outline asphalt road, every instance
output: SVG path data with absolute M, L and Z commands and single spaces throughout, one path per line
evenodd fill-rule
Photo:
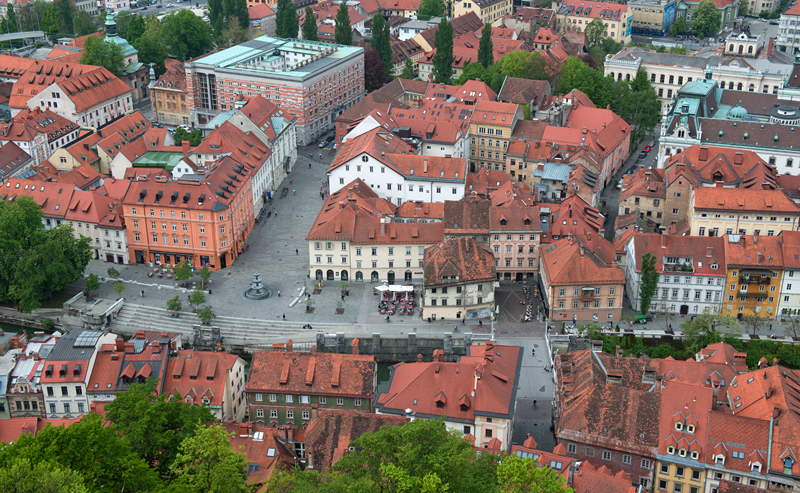
M 150 6 L 144 10 L 140 8 L 132 8 L 131 12 L 137 15 L 146 16 L 152 14 L 157 14 L 155 15 L 170 13 L 186 8 L 201 8 L 207 6 L 207 0 L 193 0 L 190 2 L 179 2 L 176 0 L 169 1 L 159 0 L 157 4 Z

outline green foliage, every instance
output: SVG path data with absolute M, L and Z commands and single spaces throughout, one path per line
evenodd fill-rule
M 370 41 L 370 45 L 375 52 L 377 52 L 383 63 L 387 81 L 393 74 L 391 41 L 390 36 L 390 25 L 384 21 L 383 13 L 379 12 L 373 17 L 372 24 L 372 38 Z
M 335 18 L 334 37 L 336 44 L 345 45 L 352 45 L 352 29 L 350 23 L 349 12 L 346 0 L 342 0 L 341 2 Z
M 197 316 L 200 321 L 204 324 L 209 324 L 214 317 L 213 311 L 211 306 L 204 306 L 203 308 L 197 311 Z
M 698 6 L 694 11 L 692 15 L 692 21 L 691 29 L 694 34 L 701 37 L 705 37 L 715 35 L 720 30 L 721 20 L 721 13 L 716 7 L 715 3 L 711 0 L 702 0 Z
M 123 283 L 118 281 L 119 282 L 115 282 L 113 286 L 113 290 L 117 293 L 118 296 L 121 296 L 123 291 L 125 290 L 125 287 Z
M 224 26 L 219 33 L 218 38 L 218 46 L 225 47 L 234 46 L 246 42 L 249 38 L 247 27 L 242 27 L 238 17 L 234 16 L 229 18 Z
M 182 303 L 179 296 L 176 295 L 175 297 L 168 300 L 167 303 L 167 310 L 168 310 L 176 314 L 182 310 Z
M 133 46 L 138 50 L 138 58 L 141 63 L 149 64 L 152 63 L 156 65 L 154 68 L 158 77 L 166 71 L 165 62 L 167 55 L 166 48 L 161 38 L 161 32 L 160 27 L 154 31 L 147 31 L 133 42 Z
M 298 36 L 299 28 L 299 21 L 294 4 L 291 0 L 278 0 L 277 4 L 276 21 L 276 36 L 279 38 L 295 38 Z
M 184 261 L 174 266 L 174 275 L 176 280 L 183 283 L 189 279 L 194 275 L 194 272 L 191 265 L 185 260 Z
M 741 328 L 736 320 L 731 317 L 724 317 L 718 312 L 705 309 L 702 314 L 689 318 L 685 319 L 681 326 L 683 333 L 684 343 L 691 352 L 695 353 L 709 344 L 722 341 L 723 334 L 741 334 Z
M 605 77 L 598 71 L 591 68 L 583 61 L 575 57 L 569 57 L 562 66 L 562 71 L 556 83 L 556 93 L 561 94 L 565 94 L 573 89 L 577 89 L 585 93 L 597 107 L 603 108 L 612 103 L 612 88 L 614 81 L 610 76 Z
M 96 274 L 92 273 L 86 278 L 86 285 L 89 292 L 90 296 L 99 289 L 100 285 L 99 278 Z
M 35 463 L 25 458 L 17 458 L 6 467 L 0 469 L 0 491 L 7 493 L 89 493 L 89 489 L 85 486 L 83 478 L 80 473 L 76 472 L 52 462 L 41 462 Z
M 48 299 L 71 283 L 79 279 L 92 256 L 89 238 L 85 237 L 76 240 L 69 225 L 63 225 L 48 231 L 44 230 L 40 206 L 27 196 L 22 196 L 13 201 L 0 201 L 0 302 L 18 303 L 22 311 L 29 312 L 39 307 L 42 300 Z
M 652 299 L 657 289 L 659 274 L 656 268 L 656 258 L 648 252 L 641 257 L 641 271 L 639 291 L 640 301 L 640 310 L 641 314 L 646 315 L 650 308 Z
M 240 450 L 235 450 L 231 447 L 226 429 L 220 425 L 216 424 L 211 426 L 198 426 L 194 435 L 187 438 L 182 442 L 178 453 L 171 469 L 172 473 L 176 476 L 175 484 L 192 491 L 211 493 L 246 493 L 251 490 L 247 485 L 247 475 L 246 470 L 248 463 L 244 453 Z
M 493 44 L 491 37 L 492 29 L 490 24 L 486 23 L 483 28 L 481 34 L 478 51 L 478 63 L 481 63 L 485 68 L 494 63 Z
M 445 15 L 446 11 L 446 7 L 443 0 L 422 0 L 419 2 L 418 17 L 422 20 L 426 20 L 435 17 L 441 17 Z
M 58 5 L 58 9 L 61 21 L 60 28 L 62 32 L 70 33 L 74 33 L 73 24 L 73 19 L 77 10 L 75 4 L 70 0 L 56 0 Z
M 198 424 L 213 422 L 214 417 L 207 407 L 187 404 L 178 396 L 174 399 L 164 399 L 157 395 L 157 380 L 151 378 L 142 384 L 134 384 L 127 391 L 120 393 L 115 400 L 107 404 L 106 409 L 108 419 L 125 438 L 134 452 L 146 463 L 157 471 L 160 476 L 170 478 L 170 470 L 179 452 L 181 441 L 193 435 Z M 179 302 L 177 295 L 174 299 Z
M 189 296 L 189 301 L 194 307 L 198 307 L 206 302 L 206 297 L 204 292 L 199 286 L 193 290 Z
M 121 46 L 115 43 L 106 41 L 101 37 L 93 36 L 86 39 L 84 46 L 83 53 L 80 59 L 81 64 L 100 66 L 104 67 L 117 76 L 121 75 L 125 61 Z
M 504 56 L 499 62 L 502 73 L 512 77 L 536 80 L 545 80 L 547 77 L 545 60 L 542 54 L 538 52 L 515 51 Z
M 41 29 L 51 36 L 59 31 L 62 22 L 58 3 L 54 2 L 50 2 L 36 1 L 32 7 L 38 18 Z
M 687 32 L 689 28 L 684 18 L 679 16 L 673 23 L 671 27 L 671 31 L 673 36 L 679 35 L 683 34 Z
M 661 105 L 655 90 L 651 85 L 646 70 L 639 69 L 633 81 L 614 81 L 611 86 L 612 99 L 610 108 L 632 126 L 631 142 L 637 142 L 651 133 L 660 120 Z
M 210 29 L 207 23 L 186 8 L 176 13 L 172 13 L 163 18 L 161 32 L 163 41 L 167 48 L 167 52 L 178 60 L 184 61 L 207 53 L 213 46 L 213 42 Z
M 793 338 L 800 338 L 800 316 L 796 315 L 789 315 L 783 317 L 785 336 Z
M 128 10 L 120 11 L 115 19 L 117 35 L 127 40 L 128 38 L 128 33 L 132 19 L 139 16 L 134 15 Z
M 143 17 L 139 16 L 134 16 L 129 22 L 126 40 L 131 44 L 135 42 L 144 35 L 145 31 L 145 22 Z
M 112 279 L 116 279 L 120 277 L 120 273 L 117 269 L 113 267 L 108 267 L 107 272 L 108 277 Z
M 203 266 L 198 272 L 198 274 L 201 280 L 201 287 L 205 288 L 206 285 L 210 279 L 211 275 L 211 272 L 208 266 Z
M 401 73 L 400 77 L 404 79 L 413 79 L 414 76 L 413 71 L 413 63 L 411 58 L 406 58 L 404 63 L 404 67 Z
M 46 330 L 53 330 L 55 325 L 52 319 L 48 318 L 47 318 L 42 321 L 42 327 Z
M 588 41 L 590 45 L 594 45 L 598 43 L 604 37 L 607 30 L 605 23 L 600 19 L 594 19 L 586 26 L 585 31 Z
M 436 52 L 433 58 L 433 65 L 432 69 L 433 79 L 434 83 L 446 84 L 450 84 L 452 80 L 453 70 L 452 64 L 454 59 L 453 54 L 453 29 L 452 24 L 443 17 L 436 31 L 434 41 L 434 45 Z
M 317 41 L 319 40 L 317 30 L 317 18 L 314 14 L 312 7 L 306 7 L 305 12 L 305 18 L 302 27 L 303 39 L 308 40 Z
M 540 465 L 531 458 L 523 458 L 514 454 L 503 456 L 497 469 L 497 477 L 502 493 L 573 493 L 572 489 L 564 486 L 565 480 L 557 471 L 545 464 Z
M 194 129 L 188 132 L 184 129 L 179 127 L 175 131 L 173 136 L 177 144 L 183 141 L 188 141 L 192 147 L 196 147 L 201 143 L 202 139 L 202 132 L 198 129 Z
M 31 464 L 50 463 L 60 468 L 80 472 L 86 483 L 92 485 L 92 491 L 102 493 L 152 491 L 159 483 L 158 475 L 140 458 L 136 455 L 128 441 L 113 428 L 104 426 L 102 416 L 98 414 L 91 414 L 84 417 L 81 421 L 66 428 L 49 426 L 35 434 L 23 434 L 18 441 L 3 448 L 0 452 L 0 470 L 8 469 L 11 465 L 20 460 L 28 460 Z
M 207 4 L 208 14 L 209 21 L 212 26 L 216 26 L 218 22 L 222 21 L 224 17 L 224 13 L 223 0 L 208 0 Z

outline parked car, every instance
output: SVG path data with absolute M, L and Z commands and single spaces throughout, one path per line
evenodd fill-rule
M 655 143 L 654 141 L 650 141 L 650 143 L 648 144 L 650 148 L 654 147 Z
M 647 157 L 647 153 L 645 152 L 640 152 L 639 157 L 639 159 L 643 159 Z
M 643 151 L 646 153 L 647 153 L 651 150 L 651 146 L 649 145 L 648 145 L 644 147 Z
M 319 142 L 319 148 L 324 148 L 327 144 L 327 142 L 323 140 Z

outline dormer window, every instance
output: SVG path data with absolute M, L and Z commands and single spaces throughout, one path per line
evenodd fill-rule
M 192 403 L 192 398 L 190 396 L 186 396 L 184 400 L 187 403 Z
M 500 221 L 500 225 L 503 226 L 505 226 L 507 224 L 507 220 L 505 219 L 501 219 Z
M 724 466 L 725 461 L 725 457 L 722 455 L 719 455 L 715 456 L 715 465 L 719 465 Z
M 751 470 L 751 472 L 760 473 L 761 473 L 762 464 L 761 466 L 761 464 L 757 462 L 754 462 L 750 464 Z
M 686 431 L 689 433 L 694 433 L 695 431 L 695 426 L 692 424 L 688 424 L 686 427 Z
M 678 452 L 678 455 L 681 457 L 686 457 L 687 453 L 687 450 L 684 448 L 680 448 Z
M 692 451 L 690 457 L 691 455 L 691 459 L 696 460 L 700 459 L 699 458 L 699 452 L 697 451 Z
M 210 403 L 210 399 L 208 397 L 204 397 L 202 400 L 203 405 L 208 406 Z
M 674 455 L 675 453 L 675 448 L 672 446 L 668 446 L 667 449 L 667 453 L 670 455 Z
M 683 423 L 679 421 L 678 421 L 674 423 L 674 429 L 677 431 L 682 431 L 683 429 Z
M 786 457 L 783 461 L 784 461 L 784 474 L 791 475 L 792 473 L 793 465 L 795 461 L 790 457 Z

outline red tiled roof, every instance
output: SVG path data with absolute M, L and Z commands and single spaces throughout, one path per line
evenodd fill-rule
M 675 236 L 647 233 L 635 233 L 633 249 L 637 259 L 646 253 L 651 253 L 656 259 L 656 270 L 660 273 L 665 273 L 663 266 L 664 257 L 693 258 L 693 267 L 695 275 L 727 277 L 725 254 L 725 239 L 721 237 Z M 637 265 L 637 272 L 641 272 L 641 265 Z M 716 264 L 718 269 L 712 269 L 711 264 Z
M 318 27 L 320 23 L 325 24 L 327 20 L 330 24 L 336 17 L 340 6 L 328 0 L 329 1 L 322 1 L 316 4 L 311 5 L 312 10 L 317 19 Z M 364 18 L 356 9 L 351 6 L 348 6 L 348 13 L 351 27 L 364 20 Z M 299 23 L 302 27 L 305 19 L 305 10 L 302 10 L 299 15 Z
M 517 104 L 506 103 L 484 100 L 479 100 L 475 107 L 471 123 L 477 125 L 485 124 L 496 126 L 503 126 L 511 128 L 513 125 L 516 112 L 521 110 Z
M 310 423 L 305 432 L 305 445 L 307 454 L 313 457 L 313 470 L 323 472 L 335 464 L 337 460 L 348 452 L 350 443 L 366 433 L 374 433 L 384 426 L 400 426 L 409 420 L 404 417 L 348 411 L 330 410 L 326 409 L 319 413 L 318 417 Z
M 585 246 L 581 238 L 562 238 L 549 245 L 539 246 L 541 259 L 540 263 L 544 268 L 549 286 L 554 286 L 588 284 L 610 284 L 621 285 L 625 283 L 624 274 L 622 270 L 605 262 Z M 609 244 L 606 248 L 611 249 Z
M 369 186 L 359 179 L 356 179 L 328 197 L 306 238 L 307 240 L 316 239 L 351 239 L 355 237 L 355 227 L 356 218 L 367 217 L 376 217 L 390 215 L 394 212 L 395 207 L 385 199 L 379 197 Z
M 403 140 L 382 128 L 376 128 L 372 130 L 354 138 L 348 140 L 342 145 L 328 170 L 329 173 L 338 167 L 341 166 L 364 153 L 385 164 L 389 164 L 383 155 L 392 153 L 397 154 L 405 153 L 410 155 L 414 152 L 412 147 L 404 142 Z
M 254 486 L 266 485 L 276 470 L 288 471 L 295 466 L 295 459 L 291 444 L 286 441 L 290 433 L 293 440 L 298 440 L 302 430 L 293 430 L 289 431 L 284 427 L 279 429 L 251 423 L 222 422 L 229 435 L 228 438 L 233 449 L 243 453 L 248 464 L 247 471 L 248 475 L 247 484 Z
M 226 121 L 204 138 L 198 146 L 192 149 L 192 155 L 205 154 L 229 154 L 240 163 L 248 166 L 258 171 L 266 162 L 273 152 L 257 137 L 251 133 L 245 133 L 228 121 Z
M 782 190 L 742 189 L 715 187 L 699 187 L 694 190 L 694 210 L 742 211 L 758 212 L 767 214 L 773 212 L 798 214 L 800 211 L 795 203 L 790 200 Z
M 567 485 L 577 492 L 606 493 L 637 493 L 640 489 L 634 486 L 631 477 L 623 471 L 621 471 L 615 475 L 605 465 L 596 470 L 589 462 L 583 461 L 572 474 L 572 483 Z M 566 473 L 561 475 L 569 477 Z
M 98 184 L 102 177 L 104 176 L 97 172 L 93 167 L 86 163 L 84 163 L 67 172 L 63 172 L 59 175 L 58 180 L 63 183 L 73 183 L 78 188 L 83 190 L 94 184 Z
M 698 458 L 691 458 L 700 462 L 704 462 L 707 451 L 706 440 L 708 429 L 708 410 L 712 408 L 714 397 L 714 390 L 710 387 L 674 381 L 664 382 L 662 392 L 658 454 L 667 455 L 667 443 L 672 443 L 675 448 L 673 455 L 678 455 L 678 448 L 685 448 L 687 457 L 691 455 L 690 450 L 699 452 Z M 687 427 L 690 423 L 694 428 L 690 433 Z M 676 422 L 680 422 L 680 430 L 676 430 Z
M 31 156 L 26 153 L 14 142 L 8 142 L 0 147 L 0 181 L 4 180 L 9 174 L 13 173 L 31 160 Z
M 85 45 L 86 40 L 90 37 L 94 37 L 105 38 L 104 33 L 100 32 L 91 33 L 86 35 L 75 38 L 69 42 L 67 46 L 71 46 L 81 48 Z
M 451 238 L 425 250 L 424 269 L 425 286 L 446 285 L 454 282 L 450 280 L 443 280 L 443 276 L 457 276 L 449 279 L 457 279 L 457 284 L 486 281 L 493 281 L 495 277 L 495 267 L 494 256 L 487 247 L 476 242 L 470 238 Z
M 385 157 L 386 164 L 402 175 L 410 179 L 420 179 L 427 178 L 443 180 L 464 180 L 467 172 L 466 162 L 466 158 L 449 158 L 437 156 L 425 156 L 413 154 L 403 154 L 387 153 Z
M 408 201 L 397 207 L 394 216 L 398 218 L 413 219 L 415 222 L 420 219 L 435 219 L 442 220 L 444 217 L 444 213 L 445 203 L 412 202 Z
M 253 122 L 260 130 L 266 134 L 270 141 L 274 141 L 277 137 L 272 123 L 271 118 L 283 118 L 290 121 L 294 121 L 298 118 L 290 113 L 285 111 L 273 103 L 262 96 L 258 95 L 249 98 L 246 104 L 240 109 L 241 113 Z
M 507 76 L 504 81 L 497 100 L 520 104 L 538 103 L 545 94 L 549 93 L 550 89 L 550 84 L 546 81 L 542 81 L 518 78 Z
M 254 351 L 246 388 L 248 392 L 336 396 L 371 399 L 375 398 L 374 378 L 377 370 L 374 356 L 363 355 L 307 352 L 297 352 L 289 350 L 284 352 L 274 351 Z
M 54 182 L 42 182 L 13 178 L 0 185 L 0 198 L 7 200 L 23 195 L 32 197 L 42 208 L 42 212 L 46 217 L 63 218 L 67 211 L 74 190 L 74 186 L 70 184 L 61 184 Z
M 738 373 L 746 373 L 748 369 L 746 362 L 747 353 L 737 351 L 734 347 L 727 343 L 721 342 L 717 342 L 709 345 L 699 351 L 696 356 L 697 361 L 701 361 L 706 364 L 713 364 L 731 366 Z M 727 380 L 728 385 L 732 378 Z
M 768 236 L 735 235 L 733 238 L 739 237 L 739 243 L 731 242 L 730 235 L 725 251 L 728 268 L 739 267 L 747 267 L 768 269 L 771 268 L 781 268 L 783 265 L 783 258 L 781 244 L 781 237 Z
M 490 205 L 490 201 L 480 197 L 474 192 L 457 201 L 445 201 L 443 206 L 444 214 L 444 230 L 445 234 L 479 234 L 488 235 L 490 230 L 489 215 Z
M 82 112 L 115 98 L 122 96 L 133 91 L 130 87 L 103 67 L 95 67 L 95 69 L 77 76 L 68 78 L 57 83 L 75 106 L 75 112 Z M 124 108 L 124 112 L 133 108 Z
M 157 80 L 154 87 L 158 89 L 169 89 L 184 92 L 186 91 L 186 77 L 184 63 L 177 60 L 169 58 L 165 60 L 166 72 L 161 75 Z M 262 7 L 269 9 L 266 5 L 259 4 L 255 7 Z
M 233 368 L 239 358 L 234 354 L 222 352 L 209 352 L 189 350 L 179 350 L 177 356 L 171 357 L 168 361 L 163 386 L 163 394 L 166 398 L 179 393 L 182 398 L 191 397 L 194 405 L 202 405 L 202 397 L 208 397 L 210 406 L 215 407 L 222 406 L 225 398 L 225 391 L 228 387 L 228 377 L 226 372 Z M 197 379 L 190 379 L 193 374 Z
M 4 54 L 0 54 L 0 77 L 7 79 L 12 79 L 16 80 L 22 76 L 28 68 L 36 62 L 34 59 L 20 57 Z
M 670 171 L 682 168 L 695 173 L 698 180 L 705 184 L 715 184 L 721 182 L 729 186 L 733 185 L 745 188 L 751 187 L 773 189 L 777 188 L 777 174 L 773 166 L 764 161 L 754 151 L 732 148 L 694 145 L 669 158 L 666 164 L 665 168 Z
M 248 12 L 250 20 L 258 20 L 275 15 L 277 14 L 268 6 L 264 4 L 256 4 L 248 7 Z
M 27 109 L 28 100 L 51 85 L 72 78 L 76 78 L 85 73 L 96 70 L 100 67 L 64 62 L 60 60 L 35 60 L 27 69 L 23 75 L 18 78 L 14 85 L 9 103 L 10 108 Z
M 356 217 L 352 243 L 360 245 L 393 244 L 410 244 L 433 245 L 442 241 L 444 237 L 444 227 L 441 222 L 419 223 L 402 223 L 388 222 L 382 225 L 378 217 Z
M 628 6 L 615 3 L 591 3 L 583 9 L 584 4 L 573 0 L 571 1 L 565 1 L 560 5 L 559 15 L 579 16 L 593 18 L 601 18 L 601 13 L 605 15 L 603 18 L 607 19 L 620 20 L 621 16 L 628 10 Z M 560 13 L 565 7 L 572 7 L 572 11 L 566 15 Z M 582 9 L 582 12 L 576 14 L 576 9 Z
M 36 108 L 32 110 L 25 109 L 21 111 L 13 117 L 9 123 L 0 125 L 0 140 L 31 141 L 35 139 L 37 134 L 40 133 L 47 135 L 48 141 L 56 140 L 69 134 L 79 128 L 77 124 L 47 109 Z
M 718 410 L 709 412 L 709 426 L 706 458 L 705 462 L 710 465 L 715 464 L 715 458 L 719 455 L 724 456 L 724 469 L 759 474 L 751 470 L 750 462 L 759 462 L 763 465 L 762 476 L 767 472 L 767 454 L 769 439 L 769 421 L 741 416 Z M 732 451 L 744 452 L 744 459 L 734 458 Z

